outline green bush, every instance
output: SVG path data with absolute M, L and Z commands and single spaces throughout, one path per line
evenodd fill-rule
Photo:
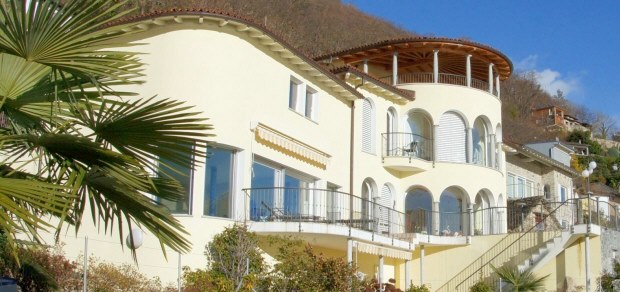
M 419 286 L 413 284 L 413 281 L 410 286 L 405 292 L 430 292 L 430 287 L 423 284 Z
M 470 288 L 470 292 L 492 292 L 493 290 L 493 289 L 488 283 L 481 280 L 478 282 Z

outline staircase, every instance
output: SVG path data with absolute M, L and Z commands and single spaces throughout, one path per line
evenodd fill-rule
M 566 211 L 567 208 L 571 208 L 570 203 L 566 201 L 555 208 L 551 211 L 539 222 L 527 230 L 521 233 L 514 233 L 508 234 L 481 256 L 456 275 L 436 291 L 452 292 L 457 291 L 468 291 L 470 287 L 479 281 L 484 281 L 490 284 L 497 283 L 492 267 L 500 267 L 506 265 L 516 265 L 521 269 L 540 266 L 543 261 L 547 261 L 554 256 L 563 250 L 564 245 L 570 238 L 570 232 L 566 231 L 560 226 L 553 216 L 558 212 Z

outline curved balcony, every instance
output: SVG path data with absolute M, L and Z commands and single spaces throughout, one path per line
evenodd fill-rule
M 396 132 L 392 133 L 382 133 L 382 154 L 384 167 L 398 171 L 419 172 L 425 171 L 432 168 L 433 150 L 433 143 L 432 139 L 415 134 L 409 133 L 401 133 Z
M 478 89 L 488 93 L 490 88 L 489 83 L 472 77 L 468 86 L 467 76 L 463 75 L 443 73 L 439 73 L 437 82 L 434 81 L 434 74 L 431 72 L 415 72 L 413 73 L 403 73 L 397 75 L 397 84 L 428 83 L 436 83 L 456 85 L 461 86 Z M 392 84 L 393 76 L 391 75 L 380 78 L 381 81 L 388 84 Z M 499 93 L 497 87 L 493 87 L 492 89 L 494 96 L 499 97 Z
M 249 205 L 249 220 L 255 222 L 298 223 L 300 227 L 302 223 L 314 223 L 343 226 L 347 229 L 356 229 L 391 237 L 405 232 L 404 223 L 405 217 L 403 213 L 378 203 L 345 193 L 331 190 L 320 189 L 300 188 L 270 187 L 272 188 L 256 188 L 244 189 Z

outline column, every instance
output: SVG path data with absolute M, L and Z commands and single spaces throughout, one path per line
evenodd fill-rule
M 495 134 L 491 134 L 490 137 L 490 157 L 489 166 L 491 167 L 496 168 L 496 136 Z
M 395 51 L 393 53 L 392 72 L 392 85 L 396 85 L 398 81 L 398 53 L 399 52 Z
M 433 125 L 432 142 L 432 152 L 433 150 L 432 156 L 433 162 L 437 162 L 438 145 L 437 140 L 437 136 L 439 125 Z
M 380 286 L 380 291 L 383 291 L 383 283 L 385 282 L 383 278 L 384 262 L 384 258 L 383 256 L 379 256 L 379 268 L 378 277 L 378 282 Z
M 467 233 L 465 235 L 471 236 L 475 235 L 474 228 L 474 215 L 473 211 L 474 205 L 475 204 L 469 203 L 467 205 L 467 212 L 469 216 L 469 220 L 468 229 Z M 483 223 L 484 225 L 484 220 Z
M 494 64 L 492 63 L 489 64 L 488 75 L 489 93 L 493 94 L 493 81 L 494 83 L 493 68 Z
M 353 240 L 350 238 L 348 238 L 347 241 L 347 263 L 351 266 L 353 262 Z
M 494 144 L 496 144 L 495 149 L 496 149 L 496 153 L 493 154 L 496 155 L 497 159 L 497 169 L 502 170 L 504 161 L 503 162 L 502 147 L 502 143 L 503 142 L 499 141 Z
M 500 98 L 500 81 L 499 76 L 498 74 L 495 78 L 496 84 L 497 97 Z
M 368 59 L 364 59 L 363 62 L 363 72 L 367 74 L 368 74 Z
M 406 290 L 410 287 L 411 279 L 411 274 L 410 276 L 411 270 L 411 260 L 405 260 L 405 290 Z
M 434 50 L 433 51 L 433 81 L 434 83 L 438 83 L 439 81 L 439 73 L 438 54 L 438 50 L 436 49 Z
M 467 54 L 469 55 L 466 55 L 466 77 L 467 87 L 471 87 L 471 54 Z
M 469 126 L 466 130 L 466 140 L 467 138 L 466 144 L 466 162 L 468 163 L 472 163 L 473 161 L 473 139 L 472 135 L 473 129 L 470 127 Z
M 435 235 L 439 235 L 440 233 L 440 223 L 439 204 L 441 202 L 433 202 L 432 211 L 432 229 L 433 227 L 432 234 Z
M 424 284 L 424 263 L 425 251 L 425 247 L 424 245 L 420 245 L 420 285 Z

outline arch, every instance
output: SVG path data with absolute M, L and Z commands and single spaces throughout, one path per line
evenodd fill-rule
M 439 204 L 439 233 L 442 235 L 448 235 L 462 234 L 467 228 L 464 223 L 466 222 L 467 215 L 465 211 L 468 201 L 468 196 L 461 188 L 453 186 L 445 189 L 441 194 Z
M 432 195 L 427 189 L 420 187 L 412 187 L 407 192 L 405 198 L 405 227 L 407 233 L 423 233 L 432 234 L 433 226 L 432 222 L 433 218 L 432 213 L 433 200 Z
M 385 133 L 383 140 L 385 144 L 385 151 L 384 155 L 391 156 L 399 155 L 398 154 L 400 147 L 398 144 L 398 116 L 395 107 L 389 107 L 386 113 L 386 118 Z
M 369 153 L 374 153 L 374 148 L 375 118 L 375 108 L 373 103 L 370 98 L 364 98 L 362 108 L 362 125 L 361 129 L 362 133 L 361 135 L 362 141 L 362 151 Z
M 372 203 L 374 198 L 378 197 L 378 192 L 376 184 L 372 178 L 367 178 L 362 182 L 361 191 L 361 199 L 355 207 L 356 211 L 361 215 L 362 222 L 369 222 L 367 223 L 362 223 L 360 227 L 363 229 L 372 230 L 373 227 L 371 222 L 374 216 L 373 204 Z M 357 217 L 352 219 L 358 219 Z
M 437 144 L 437 161 L 464 163 L 466 162 L 466 124 L 464 119 L 458 113 L 451 111 L 443 114 L 440 119 L 435 141 Z
M 489 166 L 491 160 L 490 155 L 491 155 L 490 150 L 493 147 L 490 147 L 490 143 L 493 143 L 490 138 L 490 133 L 488 129 L 487 123 L 483 117 L 479 117 L 474 121 L 474 125 L 472 129 L 473 149 L 472 154 L 473 152 L 472 161 L 473 163 L 478 165 Z
M 415 109 L 408 112 L 405 127 L 405 133 L 401 139 L 403 146 L 411 145 L 410 149 L 414 150 L 414 154 L 418 157 L 427 160 L 432 160 L 433 154 L 432 156 L 433 127 L 432 120 L 428 114 L 424 111 Z
M 483 235 L 496 233 L 498 228 L 501 221 L 498 216 L 498 208 L 493 206 L 495 205 L 492 193 L 487 189 L 481 189 L 476 195 L 474 203 L 474 235 Z

